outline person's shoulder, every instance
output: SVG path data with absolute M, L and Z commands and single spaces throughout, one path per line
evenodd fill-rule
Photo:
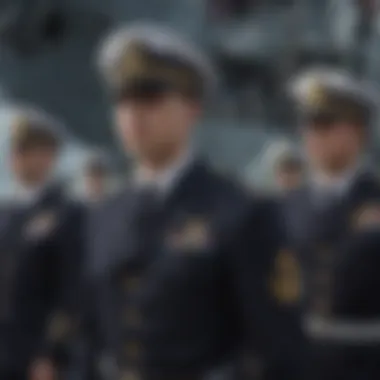
M 211 180 L 213 184 L 212 191 L 214 200 L 222 204 L 234 206 L 234 207 L 239 206 L 249 212 L 260 213 L 269 213 L 278 212 L 284 201 L 283 197 L 280 197 L 273 193 L 260 191 L 247 185 L 241 180 L 232 175 L 225 175 L 213 169 L 211 176 Z M 295 193 L 294 197 L 296 200 L 297 196 Z
M 282 199 L 271 193 L 264 193 L 245 185 L 243 181 L 230 176 L 225 176 L 214 172 L 213 180 L 217 190 L 212 200 L 218 204 L 219 213 L 223 215 L 232 230 L 238 230 L 244 233 L 248 227 L 250 233 L 261 234 L 267 234 L 275 231 L 279 231 L 282 214 Z

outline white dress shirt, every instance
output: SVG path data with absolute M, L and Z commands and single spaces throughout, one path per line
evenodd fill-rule
M 31 187 L 21 186 L 23 185 L 17 185 L 15 189 L 13 199 L 17 204 L 25 206 L 31 206 L 37 202 L 38 201 L 48 185 L 44 184 L 43 185 Z
M 156 188 L 163 197 L 168 196 L 175 186 L 190 164 L 193 162 L 194 158 L 192 151 L 187 150 L 182 154 L 172 163 L 163 169 L 155 171 L 142 167 L 137 167 L 135 175 L 135 182 L 138 187 L 151 187 Z
M 323 205 L 327 198 L 342 199 L 350 190 L 356 179 L 363 169 L 363 165 L 356 165 L 348 169 L 343 172 L 339 175 L 332 177 L 325 174 L 321 172 L 317 173 L 313 173 L 310 180 L 313 197 L 313 201 L 318 205 Z

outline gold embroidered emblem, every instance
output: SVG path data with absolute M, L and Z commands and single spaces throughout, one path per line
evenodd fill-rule
M 298 262 L 293 252 L 289 250 L 283 249 L 278 252 L 275 261 L 273 274 L 271 280 L 271 289 L 273 294 L 278 301 L 283 304 L 293 304 L 299 300 L 301 292 L 301 276 Z
M 142 280 L 140 277 L 136 276 L 126 275 L 124 279 L 123 280 L 123 287 L 125 291 L 129 292 L 133 292 L 138 290 L 141 285 Z
M 376 227 L 380 227 L 380 204 L 373 203 L 371 204 L 367 204 L 362 206 L 354 212 L 353 217 L 353 225 L 354 229 L 364 229 Z
M 28 238 L 37 238 L 41 237 L 46 236 L 56 227 L 57 221 L 57 216 L 55 212 L 51 211 L 44 211 L 33 217 L 29 222 L 26 227 L 25 233 Z
M 198 217 L 192 217 L 187 220 L 184 226 L 169 234 L 168 239 L 168 244 L 171 248 L 178 249 L 185 249 L 194 250 L 204 248 L 210 243 L 210 229 L 209 225 L 205 219 Z

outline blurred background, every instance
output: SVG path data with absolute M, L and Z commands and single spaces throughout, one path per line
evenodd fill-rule
M 106 32 L 122 23 L 139 20 L 156 21 L 166 24 L 195 40 L 212 57 L 220 72 L 220 87 L 213 102 L 209 106 L 195 137 L 196 143 L 222 170 L 237 173 L 264 186 L 271 186 L 273 178 L 269 168 L 273 150 L 296 144 L 296 121 L 284 96 L 285 83 L 295 72 L 312 63 L 325 63 L 347 68 L 367 78 L 376 86 L 380 81 L 380 0 L 106 0 L 1 0 L 0 5 L 0 143 L 0 182 L 1 196 L 12 191 L 11 177 L 7 169 L 7 152 L 8 126 L 12 113 L 11 102 L 34 104 L 61 118 L 68 128 L 71 139 L 60 164 L 60 171 L 73 181 L 78 190 L 81 186 L 81 169 L 93 148 L 105 151 L 119 173 L 124 170 L 125 162 L 113 137 L 108 101 L 103 93 L 94 62 L 97 46 Z M 372 148 L 375 155 L 380 153 L 376 138 Z

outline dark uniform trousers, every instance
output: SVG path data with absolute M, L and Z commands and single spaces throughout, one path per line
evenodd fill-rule
M 83 213 L 81 208 L 69 201 L 63 193 L 59 185 L 48 188 L 33 205 L 26 207 L 19 205 L 3 205 L 0 214 L 0 248 L 1 252 L 0 295 L 0 350 L 0 379 L 24 379 L 31 360 L 41 357 L 52 359 L 57 366 L 64 366 L 67 359 L 67 346 L 73 332 L 75 315 L 79 302 L 79 288 L 83 249 L 79 246 L 83 243 Z
M 96 212 L 91 219 L 88 232 L 88 258 L 87 263 L 88 301 L 84 324 L 87 329 L 89 355 L 107 377 L 122 380 L 186 380 L 203 379 L 228 362 L 244 347 L 257 349 L 280 374 L 282 379 L 298 379 L 299 353 L 292 338 L 299 333 L 295 322 L 280 330 L 280 316 L 269 292 L 268 275 L 275 237 L 271 232 L 271 224 L 264 208 L 233 183 L 219 176 L 204 163 L 197 161 L 188 167 L 166 200 L 153 204 L 140 192 L 129 189 Z
M 305 315 L 304 325 L 313 345 L 313 363 L 309 379 L 356 380 L 372 380 L 380 378 L 380 342 L 377 322 L 380 322 L 380 306 L 377 297 L 380 286 L 379 256 L 380 242 L 380 185 L 372 173 L 363 171 L 357 178 L 350 190 L 341 200 L 337 200 L 325 210 L 319 211 L 313 206 L 311 192 L 306 188 L 296 192 L 285 202 L 285 219 L 289 247 L 295 251 L 302 265 L 305 290 L 303 307 Z

